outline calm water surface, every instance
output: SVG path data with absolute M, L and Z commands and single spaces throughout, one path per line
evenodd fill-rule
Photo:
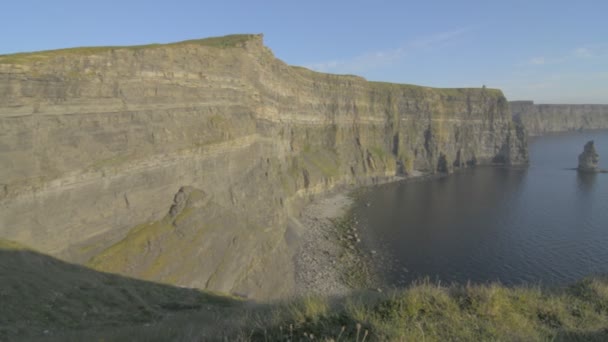
M 356 205 L 355 210 L 363 235 L 365 247 L 377 250 L 387 282 L 392 285 L 402 285 L 422 277 L 449 283 L 500 281 L 505 284 L 540 283 L 547 285 L 560 285 L 574 281 L 591 274 L 608 273 L 608 174 L 582 175 L 566 168 L 576 167 L 578 155 L 587 141 L 594 139 L 602 168 L 608 168 L 608 131 L 573 133 L 536 138 L 530 141 L 530 166 L 524 169 L 494 168 L 479 168 L 468 170 L 443 178 L 398 184 L 390 184 L 370 189 Z

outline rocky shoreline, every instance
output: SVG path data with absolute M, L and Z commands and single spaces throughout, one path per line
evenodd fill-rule
M 342 190 L 314 201 L 306 206 L 300 214 L 298 221 L 303 226 L 303 231 L 299 238 L 300 242 L 294 257 L 295 269 L 296 295 L 322 294 L 330 296 L 339 296 L 348 294 L 351 289 L 343 280 L 342 274 L 344 265 L 344 256 L 349 254 L 339 242 L 335 221 L 345 216 L 355 200 Z
M 296 223 L 299 227 L 298 244 L 294 256 L 296 289 L 295 294 L 299 296 L 321 294 L 325 296 L 343 296 L 354 290 L 366 289 L 376 291 L 382 291 L 380 277 L 377 273 L 380 268 L 376 263 L 386 259 L 382 255 L 382 251 L 368 250 L 360 246 L 361 240 L 357 218 L 351 211 L 355 202 L 356 192 L 368 188 L 364 187 L 357 189 L 345 189 L 334 191 L 314 200 L 306 206 L 301 211 Z M 424 173 L 417 172 L 407 177 L 395 182 L 422 180 L 430 176 Z

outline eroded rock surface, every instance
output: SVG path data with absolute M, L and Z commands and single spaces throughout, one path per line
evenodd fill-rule
M 578 168 L 579 171 L 588 172 L 596 172 L 600 170 L 598 165 L 599 161 L 599 156 L 595 149 L 594 142 L 595 141 L 591 140 L 586 143 L 584 147 L 584 151 L 579 155 L 578 160 L 579 161 Z
M 243 35 L 171 44 L 131 47 L 71 49 L 0 57 L 0 237 L 25 243 L 39 250 L 76 262 L 95 260 L 97 267 L 151 280 L 241 294 L 259 298 L 284 296 L 294 290 L 293 266 L 285 236 L 288 221 L 310 197 L 338 186 L 364 184 L 393 179 L 418 171 L 447 172 L 470 165 L 495 163 L 514 164 L 528 161 L 524 129 L 512 120 L 507 100 L 498 89 L 443 89 L 365 81 L 361 77 L 324 74 L 284 64 L 263 45 L 261 35 Z M 200 205 L 191 205 L 193 193 L 174 195 L 185 185 L 206 194 Z

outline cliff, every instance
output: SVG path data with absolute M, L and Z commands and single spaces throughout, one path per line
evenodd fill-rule
M 569 104 L 536 104 L 532 101 L 511 101 L 510 104 L 513 116 L 516 121 L 520 121 L 526 128 L 529 135 L 534 136 L 550 133 L 580 130 L 597 129 L 608 129 L 608 105 L 590 104 L 571 105 Z
M 261 35 L 239 35 L 162 45 L 83 48 L 0 56 L 0 237 L 25 243 L 43 252 L 105 270 L 168 283 L 250 295 L 258 298 L 283 296 L 293 290 L 293 265 L 289 256 L 295 240 L 293 231 L 300 205 L 313 196 L 341 185 L 354 185 L 396 179 L 413 171 L 446 172 L 469 165 L 494 163 L 515 164 L 528 161 L 523 127 L 512 121 L 508 103 L 498 89 L 436 89 L 417 86 L 369 82 L 359 77 L 323 74 L 282 63 L 263 44 Z

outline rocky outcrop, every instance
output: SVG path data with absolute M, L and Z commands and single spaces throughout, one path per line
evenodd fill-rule
M 322 74 L 282 63 L 264 46 L 260 35 L 241 35 L 170 44 L 118 48 L 86 48 L 0 56 L 0 233 L 0 237 L 26 243 L 37 249 L 75 262 L 89 262 L 98 268 L 158 281 L 262 297 L 287 295 L 294 287 L 289 224 L 305 200 L 337 186 L 392 180 L 414 171 L 446 172 L 476 164 L 527 162 L 524 128 L 510 118 L 509 105 L 500 91 L 489 89 L 441 89 L 366 81 L 359 77 Z
M 548 133 L 582 130 L 599 129 L 608 129 L 608 105 L 590 104 L 571 105 L 567 104 L 536 104 L 532 101 L 511 101 L 510 106 L 515 121 L 521 122 L 525 127 L 529 135 L 534 136 L 542 135 Z
M 599 164 L 599 156 L 596 151 L 593 140 L 586 142 L 584 147 L 584 151 L 579 155 L 578 159 L 579 163 L 578 166 L 578 170 L 584 172 L 595 172 L 599 171 L 598 162 Z

